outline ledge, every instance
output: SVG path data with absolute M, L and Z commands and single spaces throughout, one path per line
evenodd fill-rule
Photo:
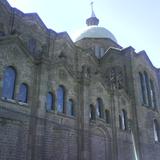
M 26 103 L 13 99 L 9 99 L 5 97 L 1 97 L 1 99 L 4 103 L 5 102 L 16 104 L 23 106 L 27 106 L 28 107 L 29 106 L 28 103 Z

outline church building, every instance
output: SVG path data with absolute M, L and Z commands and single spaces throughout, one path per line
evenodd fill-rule
M 134 48 L 130 46 L 124 48 L 118 44 L 116 37 L 106 28 L 98 26 L 100 20 L 96 16 L 92 7 L 91 16 L 86 19 L 86 28 L 83 32 L 79 34 L 74 43 L 66 31 L 58 33 L 51 29 L 48 29 L 40 18 L 37 13 L 24 13 L 16 8 L 11 7 L 9 3 L 5 0 L 0 0 L 0 160 L 160 160 L 160 69 L 153 66 L 145 51 L 141 51 L 136 53 Z

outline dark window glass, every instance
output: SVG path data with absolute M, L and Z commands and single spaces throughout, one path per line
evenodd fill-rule
M 54 102 L 53 98 L 53 94 L 50 92 L 48 92 L 46 102 L 47 100 L 46 105 L 47 111 L 53 110 L 53 105 L 54 104 L 53 100 Z
M 74 106 L 72 98 L 71 100 L 70 98 L 68 102 L 68 106 L 67 110 L 69 115 L 74 116 L 75 116 L 74 110 Z
M 103 118 L 104 117 L 103 112 L 103 102 L 101 98 L 97 98 L 96 107 L 98 117 Z
M 106 109 L 105 111 L 105 115 L 106 123 L 108 123 L 109 125 L 110 121 L 110 114 L 109 110 Z
M 16 72 L 14 68 L 12 67 L 7 67 L 4 73 L 3 82 L 2 96 L 5 98 L 9 99 L 13 99 L 14 97 L 15 82 L 16 78 Z
M 141 87 L 141 91 L 143 104 L 146 104 L 145 89 L 144 80 L 142 73 L 139 73 L 140 81 Z
M 27 103 L 28 93 L 28 86 L 26 84 L 22 83 L 20 86 L 19 90 L 18 101 L 25 103 Z
M 91 120 L 95 120 L 96 119 L 96 115 L 94 106 L 91 104 L 90 107 L 90 115 L 89 116 Z
M 57 92 L 57 108 L 58 112 L 62 112 L 61 113 L 63 112 L 64 114 L 64 105 L 65 95 L 65 91 L 63 86 L 59 86 Z
M 151 99 L 150 90 L 150 86 L 148 76 L 146 72 L 144 72 L 145 84 L 146 85 L 147 97 L 148 103 L 147 104 L 150 108 L 151 106 Z
M 125 130 L 127 129 L 127 112 L 123 109 L 121 114 L 123 115 L 121 115 L 122 119 L 122 129 Z
M 123 116 L 119 115 L 119 128 L 122 129 L 122 117 Z

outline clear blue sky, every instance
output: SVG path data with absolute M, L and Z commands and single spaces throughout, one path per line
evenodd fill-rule
M 136 53 L 142 50 L 145 50 L 152 62 L 156 67 L 160 67 L 160 0 L 94 0 L 94 8 L 96 15 L 100 20 L 100 25 L 110 30 L 115 36 L 121 46 L 125 48 L 126 47 L 131 46 L 136 49 Z M 67 31 L 70 36 L 78 30 L 85 27 L 85 21 L 91 14 L 90 4 L 91 0 L 8 0 L 11 6 L 15 7 L 21 10 L 26 13 L 29 12 L 37 12 L 47 27 L 52 29 L 58 32 Z

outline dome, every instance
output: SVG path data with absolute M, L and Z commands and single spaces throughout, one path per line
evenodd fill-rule
M 95 25 L 90 25 L 92 26 L 89 26 L 84 30 L 79 35 L 75 40 L 76 41 L 78 41 L 85 38 L 108 38 L 115 42 L 117 42 L 116 38 L 114 36 L 110 31 L 103 27 L 99 27 Z
M 98 24 L 99 24 L 99 20 L 96 16 L 93 9 L 93 2 L 91 2 L 91 17 L 90 17 L 87 19 L 86 20 L 87 28 L 80 33 L 79 36 L 78 35 L 75 39 L 75 42 L 85 38 L 106 38 L 110 39 L 115 42 L 117 43 L 117 41 L 113 34 L 110 31 L 103 27 L 99 27 Z

